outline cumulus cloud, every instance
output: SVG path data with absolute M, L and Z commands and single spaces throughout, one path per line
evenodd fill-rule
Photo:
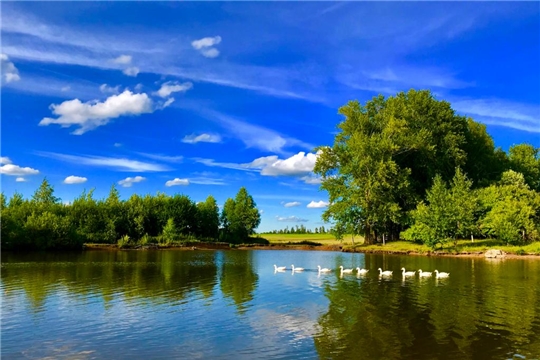
M 117 64 L 121 64 L 125 65 L 130 64 L 132 60 L 132 56 L 130 55 L 120 55 L 120 56 L 112 60 L 113 62 Z
M 124 70 L 123 71 L 124 74 L 128 76 L 135 77 L 137 76 L 140 71 L 141 70 L 137 67 L 129 67 Z
M 276 216 L 277 221 L 286 222 L 306 222 L 309 220 L 301 218 L 300 218 L 296 216 L 282 217 Z
M 110 120 L 122 116 L 133 116 L 153 112 L 153 103 L 146 93 L 135 94 L 128 90 L 118 95 L 112 95 L 103 102 L 95 100 L 84 103 L 77 99 L 69 100 L 59 104 L 52 104 L 50 107 L 53 113 L 59 117 L 55 119 L 47 117 L 42 119 L 38 125 L 45 126 L 52 124 L 57 124 L 63 127 L 80 126 L 72 134 L 79 135 L 103 125 L 107 124 Z
M 64 183 L 67 184 L 78 184 L 83 183 L 87 181 L 87 178 L 85 177 L 73 176 L 73 175 L 65 178 Z
M 0 167 L 0 174 L 2 174 L 12 176 L 21 176 L 34 175 L 39 174 L 39 171 L 35 169 L 28 167 L 23 167 L 10 163 L 3 163 L 5 164 Z
M 299 202 L 296 201 L 292 202 L 288 202 L 284 204 L 284 207 L 291 208 L 289 207 L 294 207 L 299 206 L 302 204 Z
M 21 80 L 20 79 L 20 78 L 18 70 L 13 63 L 14 62 L 9 61 L 9 57 L 5 54 L 0 54 L 1 67 L 1 71 L 2 77 L 3 82 L 8 83 Z
M 185 92 L 193 87 L 193 85 L 191 82 L 179 83 L 174 81 L 170 81 L 161 85 L 161 87 L 156 93 L 159 97 L 165 98 L 172 94 L 172 93 L 179 92 Z
M 307 206 L 307 208 L 323 208 L 328 206 L 328 203 L 321 200 L 322 201 L 314 202 L 316 201 L 311 201 Z
M 190 183 L 188 179 L 184 179 L 176 178 L 174 180 L 170 180 L 165 183 L 165 186 L 169 187 L 174 186 L 182 186 L 189 185 Z
M 191 45 L 195 49 L 199 51 L 203 56 L 210 58 L 214 58 L 219 56 L 219 50 L 213 47 L 221 42 L 222 39 L 219 35 L 214 37 L 206 37 L 198 40 L 192 41 Z
M 8 158 L 10 157 L 0 157 L 0 164 L 10 164 L 13 162 Z
M 193 135 L 195 134 L 185 136 L 182 140 L 182 142 L 192 144 L 200 142 L 217 143 L 221 142 L 221 138 L 219 135 L 213 134 L 208 134 L 204 133 L 199 135 Z
M 134 183 L 138 183 L 143 181 L 147 179 L 146 178 L 141 176 L 136 176 L 134 177 L 128 177 L 124 179 L 119 181 L 118 184 L 124 187 L 131 187 Z
M 114 87 L 110 86 L 107 84 L 102 84 L 99 88 L 101 92 L 107 94 L 107 93 L 114 94 L 118 94 L 120 91 L 120 86 L 118 85 Z
M 14 180 L 17 182 L 26 182 L 27 180 L 23 177 L 18 177 Z

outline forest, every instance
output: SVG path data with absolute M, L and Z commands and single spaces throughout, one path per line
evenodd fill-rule
M 322 146 L 317 149 L 319 155 L 313 172 L 322 177 L 321 188 L 329 193 L 329 206 L 323 214 L 323 220 L 334 222 L 334 232 L 338 237 L 344 234 L 363 234 L 366 244 L 373 244 L 385 236 L 390 240 L 402 239 L 423 243 L 433 248 L 462 239 L 478 237 L 495 239 L 508 244 L 526 244 L 540 239 L 540 149 L 530 144 L 516 144 L 510 147 L 508 153 L 496 147 L 484 124 L 479 123 L 470 118 L 456 114 L 448 102 L 435 99 L 429 90 L 411 90 L 386 98 L 380 95 L 362 105 L 357 101 L 352 101 L 338 110 L 344 119 L 339 125 L 333 146 Z
M 433 248 L 454 243 L 459 239 L 490 238 L 512 245 L 525 244 L 540 240 L 540 149 L 525 143 L 512 145 L 507 152 L 497 147 L 483 124 L 455 113 L 448 102 L 435 99 L 429 90 L 412 90 L 385 98 L 381 94 L 363 104 L 353 100 L 338 110 L 345 119 L 337 125 L 338 130 L 332 146 L 321 146 L 316 149 L 318 156 L 313 172 L 323 179 L 320 188 L 328 193 L 329 205 L 321 217 L 332 227 L 314 229 L 314 233 L 331 233 L 339 239 L 348 234 L 363 236 L 366 244 L 376 243 L 384 237 L 389 241 L 401 239 L 423 243 Z M 183 194 L 134 195 L 123 201 L 114 185 L 106 199 L 95 200 L 92 191 L 84 192 L 69 205 L 62 204 L 54 195 L 53 188 L 45 178 L 30 200 L 17 193 L 8 200 L 1 194 L 1 245 L 3 249 L 46 249 L 79 248 L 85 243 L 117 244 L 121 247 L 154 244 L 168 245 L 188 240 L 219 241 L 234 243 L 247 242 L 260 223 L 260 214 L 253 199 L 243 186 L 233 199 L 226 200 L 221 213 L 213 196 L 197 204 Z M 304 234 L 313 232 L 303 226 L 270 232 Z
M 84 243 L 105 244 L 116 244 L 120 247 L 142 246 L 154 244 L 169 245 L 189 240 L 222 241 L 233 243 L 246 242 L 260 223 L 260 215 L 255 202 L 244 187 L 239 190 L 234 199 L 228 198 L 220 214 L 215 198 L 209 195 L 205 202 L 194 203 L 188 196 L 177 194 L 171 196 L 161 193 L 142 196 L 135 194 L 125 201 L 121 200 L 118 190 L 113 185 L 106 199 L 96 200 L 93 196 L 93 190 L 83 193 L 70 204 L 63 204 L 54 195 L 54 189 L 45 178 L 29 201 L 16 192 L 7 202 L 4 195 L 1 196 L 1 245 L 3 250 L 81 249 Z

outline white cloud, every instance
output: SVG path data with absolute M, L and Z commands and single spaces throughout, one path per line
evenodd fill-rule
M 498 99 L 477 99 L 475 100 L 460 100 L 451 102 L 452 106 L 456 111 L 473 117 L 477 120 L 486 124 L 506 127 L 536 133 L 540 133 L 540 107 L 536 105 L 521 104 Z
M 280 159 L 275 155 L 258 158 L 249 163 L 227 163 L 217 162 L 212 159 L 194 158 L 195 161 L 208 166 L 225 168 L 248 171 L 259 171 L 262 176 L 301 176 L 300 179 L 309 184 L 317 183 L 318 180 L 311 174 L 313 170 L 318 154 L 310 153 L 301 152 L 286 159 Z
M 198 40 L 192 41 L 192 45 L 194 49 L 199 50 L 219 44 L 222 40 L 220 36 L 217 36 L 213 37 L 206 37 Z
M 317 177 L 312 175 L 309 175 L 299 178 L 307 184 L 314 185 L 320 184 L 322 183 L 322 179 L 319 177 Z
M 202 55 L 208 58 L 214 58 L 220 55 L 220 51 L 214 48 L 209 48 L 207 49 L 203 49 L 200 51 Z
M 202 55 L 208 58 L 214 58 L 219 56 L 220 52 L 212 46 L 219 44 L 222 40 L 220 36 L 216 36 L 214 37 L 206 37 L 198 40 L 192 41 L 191 45 L 194 49 L 199 50 Z
M 106 84 L 102 84 L 99 88 L 102 93 L 118 94 L 120 91 L 120 85 L 113 87 Z
M 180 83 L 172 81 L 168 81 L 170 82 L 163 83 L 161 87 L 156 93 L 159 97 L 165 98 L 175 92 L 185 92 L 193 87 L 193 84 L 190 82 Z
M 134 177 L 128 177 L 122 180 L 118 181 L 118 184 L 124 187 L 131 187 L 134 183 L 138 183 L 143 181 L 147 179 L 146 178 L 141 176 L 136 176 Z
M 66 92 L 72 89 L 71 88 L 69 85 L 65 85 L 67 86 L 63 86 L 61 89 L 61 92 Z
M 140 70 L 138 67 L 129 67 L 124 70 L 123 71 L 124 74 L 128 76 L 135 77 L 139 74 Z
M 39 171 L 35 169 L 28 167 L 21 167 L 17 165 L 15 165 L 11 163 L 6 163 L 0 167 L 0 174 L 2 174 L 12 176 L 21 176 L 34 175 L 39 174 Z
M 69 127 L 76 124 L 80 127 L 72 133 L 78 136 L 88 131 L 107 124 L 110 120 L 122 116 L 137 115 L 153 112 L 152 101 L 145 93 L 135 94 L 127 90 L 118 95 L 112 95 L 103 102 L 100 102 L 96 100 L 83 103 L 78 99 L 69 100 L 59 104 L 52 104 L 51 107 L 53 114 L 58 115 L 56 119 L 47 117 L 42 119 L 38 125 L 45 126 L 52 124 L 57 124 L 63 127 Z
M 114 146 L 116 147 L 120 147 L 123 145 L 120 143 L 114 143 Z
M 120 55 L 120 56 L 112 60 L 113 62 L 117 64 L 121 64 L 125 65 L 130 64 L 132 60 L 132 56 L 130 55 Z
M 192 178 L 188 179 L 189 183 L 191 183 L 201 185 L 216 185 L 218 186 L 227 185 L 222 179 L 218 179 L 203 177 L 195 177 L 197 178 Z
M 67 184 L 78 184 L 83 183 L 87 181 L 87 178 L 85 177 L 73 176 L 73 175 L 65 178 L 64 183 Z
M 156 154 L 138 152 L 138 154 L 151 159 L 162 161 L 175 163 L 182 162 L 183 160 L 183 156 L 172 156 Z
M 292 202 L 288 202 L 284 204 L 284 207 L 291 208 L 289 207 L 294 207 L 299 206 L 302 204 L 299 202 L 296 201 Z
M 257 148 L 265 151 L 279 153 L 284 153 L 284 147 L 297 146 L 307 149 L 311 149 L 315 146 L 303 142 L 297 139 L 285 136 L 280 134 L 275 131 L 240 120 L 219 112 L 209 109 L 201 109 L 199 106 L 195 111 L 202 116 L 216 122 L 225 129 L 233 134 L 243 142 L 249 148 Z
M 13 162 L 8 158 L 10 157 L 0 157 L 0 164 L 10 164 Z
M 221 138 L 219 135 L 213 134 L 208 134 L 204 133 L 199 135 L 193 135 L 195 134 L 185 136 L 182 140 L 182 142 L 192 144 L 200 142 L 217 143 L 221 142 Z
M 125 158 L 117 158 L 87 155 L 83 156 L 79 156 L 46 152 L 37 152 L 38 155 L 52 158 L 80 165 L 96 166 L 101 167 L 108 167 L 118 171 L 139 172 L 153 172 L 170 171 L 170 168 L 161 164 L 150 163 L 127 159 Z
M 328 206 L 328 203 L 321 200 L 322 201 L 314 202 L 316 201 L 311 201 L 307 206 L 307 208 L 323 208 Z
M 174 180 L 170 180 L 165 183 L 165 186 L 169 187 L 174 186 L 178 186 L 182 185 L 183 186 L 191 184 L 189 183 L 191 182 L 187 179 L 185 179 L 175 178 Z
M 20 80 L 20 78 L 18 70 L 13 63 L 14 62 L 11 62 L 6 54 L 0 54 L 1 66 L 1 70 L 2 78 L 3 82 L 8 83 L 18 81 Z
M 17 182 L 26 182 L 27 180 L 23 177 L 18 177 L 14 180 Z
M 276 216 L 276 220 L 282 222 L 306 222 L 309 220 L 301 218 L 300 218 L 296 216 L 282 217 Z
M 276 176 L 281 175 L 290 175 L 294 176 L 306 174 L 312 172 L 316 162 L 318 155 L 311 153 L 299 152 L 299 153 L 288 158 L 283 160 L 279 159 L 272 163 L 264 167 L 261 171 L 262 175 Z

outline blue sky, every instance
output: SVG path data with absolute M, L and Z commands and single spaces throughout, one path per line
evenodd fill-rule
M 537 2 L 507 3 L 424 2 L 418 3 L 358 2 L 168 2 L 164 3 L 90 2 L 2 2 L 1 17 L 2 88 L 1 115 L 2 190 L 9 197 L 16 191 L 30 197 L 45 175 L 63 201 L 71 201 L 85 189 L 95 188 L 95 197 L 104 198 L 114 182 L 125 199 L 133 194 L 182 193 L 199 202 L 212 193 L 220 205 L 245 185 L 262 211 L 261 231 L 303 224 L 308 227 L 320 226 L 327 195 L 320 191 L 311 171 L 316 158 L 313 147 L 332 143 L 338 121 L 337 109 L 353 98 L 365 102 L 380 93 L 387 95 L 412 88 L 432 90 L 437 98 L 450 101 L 456 111 L 486 124 L 497 145 L 506 150 L 514 143 L 528 142 L 540 147 L 540 9 Z

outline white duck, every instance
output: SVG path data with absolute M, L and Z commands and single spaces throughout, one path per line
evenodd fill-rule
M 285 266 L 279 267 L 278 266 L 274 264 L 274 267 L 275 271 L 281 271 L 279 272 L 284 271 L 286 270 L 286 267 Z
M 438 272 L 438 270 L 433 271 L 436 273 L 436 278 L 445 278 L 449 277 L 449 273 L 443 272 Z
M 432 276 L 432 272 L 424 272 L 420 269 L 417 271 L 419 272 L 419 276 L 422 277 L 428 277 Z
M 402 272 L 402 276 L 405 277 L 409 276 L 413 276 L 417 273 L 414 271 L 409 271 L 407 272 L 405 268 L 401 268 Z
M 319 266 L 318 264 L 318 269 L 319 273 L 324 272 L 322 273 L 327 273 L 332 271 L 331 269 L 327 268 L 321 268 L 320 264 Z
M 353 269 L 344 269 L 343 266 L 340 265 L 341 274 L 351 274 L 353 271 Z
M 293 272 L 300 272 L 305 270 L 304 268 L 300 267 L 296 267 L 293 265 L 291 265 L 292 271 Z
M 393 271 L 388 270 L 383 272 L 381 268 L 378 268 L 379 274 L 379 276 L 391 276 L 393 272 Z
M 358 274 L 365 274 L 370 270 L 364 269 L 362 269 L 358 267 L 356 269 Z

